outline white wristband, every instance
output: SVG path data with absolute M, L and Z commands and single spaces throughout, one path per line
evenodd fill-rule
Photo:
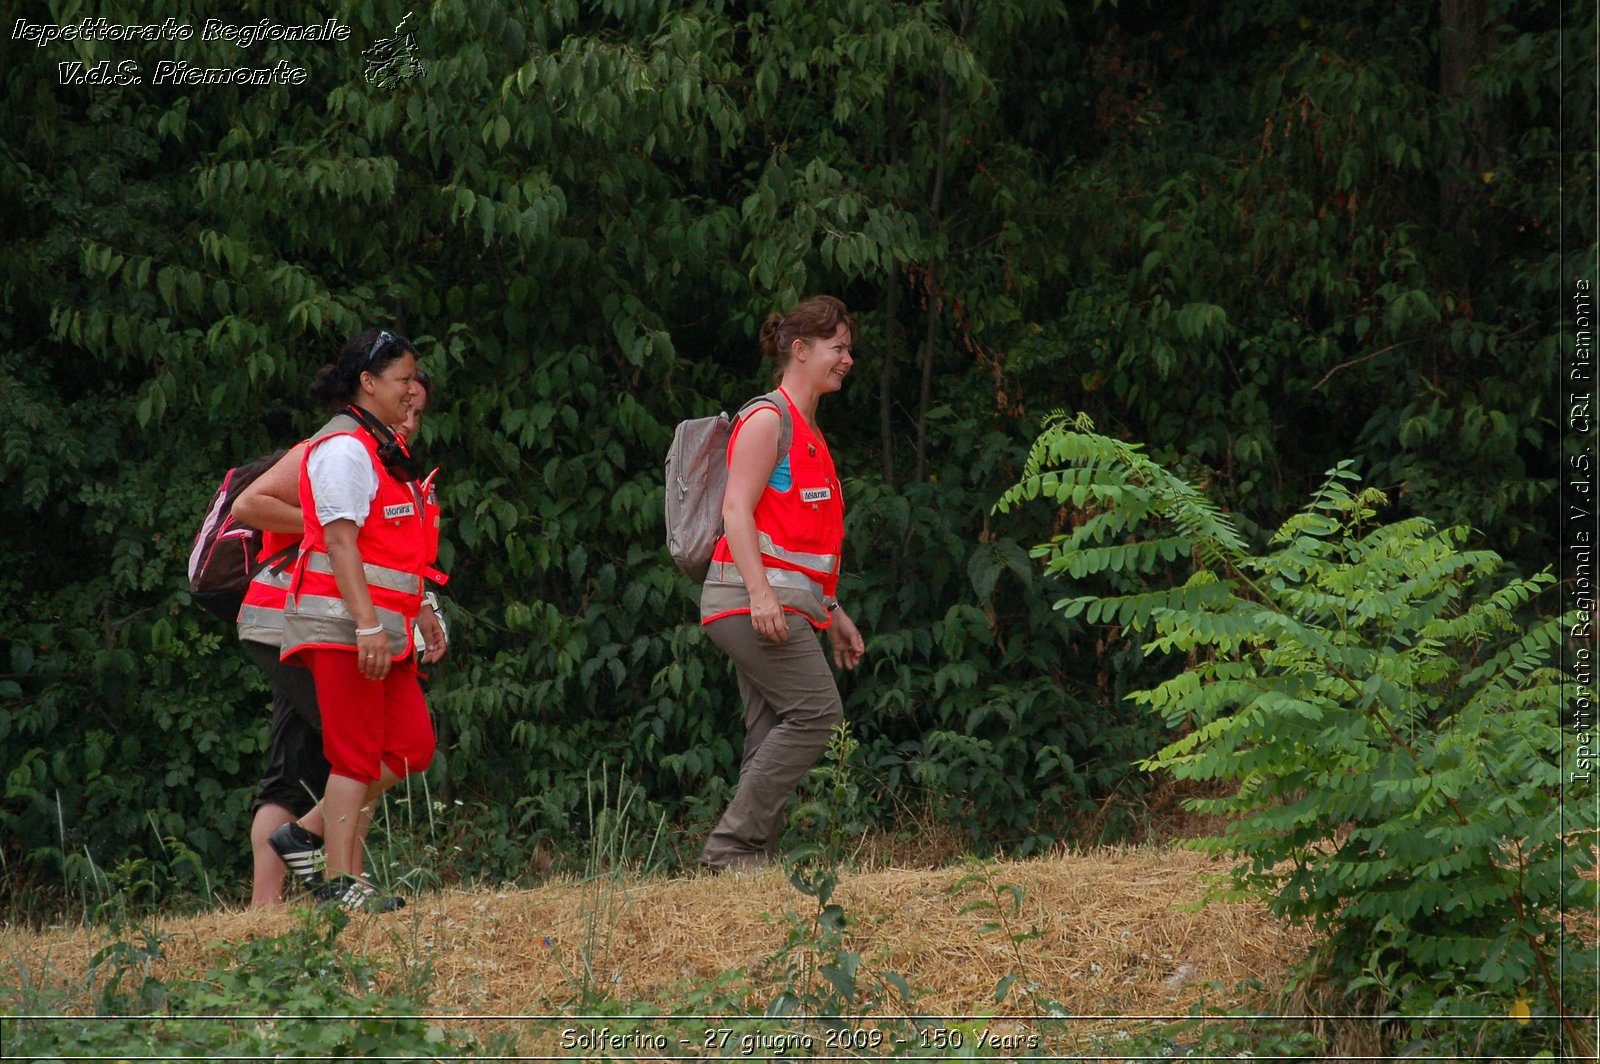
M 358 637 L 372 636 L 382 634 L 385 628 L 380 624 L 368 629 L 356 628 L 355 633 Z

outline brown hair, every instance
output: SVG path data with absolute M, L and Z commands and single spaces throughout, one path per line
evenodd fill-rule
M 760 344 L 763 355 L 773 363 L 775 380 L 780 379 L 787 366 L 793 341 L 797 339 L 813 340 L 829 338 L 842 323 L 847 329 L 853 346 L 857 333 L 856 323 L 841 300 L 832 296 L 823 295 L 811 297 L 797 304 L 784 314 L 771 313 L 760 329 Z

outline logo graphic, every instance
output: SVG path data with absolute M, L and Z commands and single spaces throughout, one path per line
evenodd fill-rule
M 361 54 L 366 61 L 364 76 L 367 82 L 381 88 L 396 88 L 403 82 L 426 75 L 426 65 L 416 56 L 417 44 L 415 33 L 409 28 L 413 13 L 409 12 L 395 28 L 393 37 L 379 40 Z

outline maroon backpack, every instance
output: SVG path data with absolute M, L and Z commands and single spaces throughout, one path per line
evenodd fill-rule
M 288 452 L 284 448 L 228 470 L 212 497 L 195 538 L 188 565 L 189 589 L 194 601 L 231 623 L 235 620 L 250 580 L 263 564 L 281 561 L 278 556 L 262 559 L 263 536 L 260 531 L 238 521 L 230 514 L 233 503 L 246 488 Z M 298 550 L 297 545 L 279 553 L 283 560 L 291 560 Z

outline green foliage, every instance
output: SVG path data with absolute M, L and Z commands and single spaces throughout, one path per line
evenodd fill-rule
M 78 1014 L 76 1000 L 24 985 L 6 1011 L 28 1018 L 6 1018 L 4 1039 L 9 1056 L 109 1059 L 146 1056 L 155 1045 L 165 1054 L 198 1058 L 272 1059 L 291 1045 L 296 1056 L 423 1059 L 432 1060 L 479 1052 L 485 1047 L 424 1017 L 425 997 L 375 987 L 376 967 L 336 944 L 347 919 L 342 913 L 306 914 L 296 928 L 282 934 L 230 945 L 219 965 L 202 972 L 176 972 L 157 977 L 151 971 L 163 955 L 162 937 L 118 938 L 96 953 L 87 978 L 94 997 L 94 1014 Z M 411 980 L 425 992 L 426 978 Z
M 611 1003 L 608 991 L 620 974 L 615 954 L 616 932 L 625 911 L 632 905 L 628 887 L 636 872 L 650 873 L 657 860 L 663 823 L 658 817 L 654 825 L 642 821 L 635 803 L 643 801 L 638 786 L 624 779 L 617 781 L 614 795 L 609 775 L 603 769 L 598 779 L 586 779 L 589 820 L 593 826 L 583 878 L 582 929 L 569 954 L 564 943 L 556 951 L 556 961 L 574 993 L 569 1003 L 588 1011 Z M 547 937 L 543 942 L 546 948 L 557 948 Z
M 780 850 L 797 875 L 808 865 L 828 870 L 844 864 L 854 855 L 847 850 L 864 834 L 866 825 L 860 820 L 861 792 L 852 764 L 860 748 L 849 722 L 845 721 L 834 727 L 821 760 L 802 781 L 799 803 L 791 810 L 790 820 Z
M 997 983 L 993 994 L 996 1004 L 1003 1003 L 1015 988 L 1019 997 L 1028 1000 L 1036 1014 L 1043 1016 L 1063 1016 L 1066 1010 L 1057 1002 L 1042 995 L 1043 984 L 1031 970 L 1021 949 L 1022 943 L 1039 938 L 1043 934 L 1036 925 L 1022 931 L 1014 922 L 1021 911 L 1024 893 L 1019 884 L 997 882 L 991 865 L 979 859 L 968 858 L 973 871 L 959 879 L 952 889 L 956 894 L 977 886 L 978 897 L 962 906 L 961 913 L 977 912 L 991 915 L 992 919 L 979 926 L 978 934 L 1000 933 L 1010 948 L 1016 967 Z
M 768 1017 L 812 1017 L 836 1031 L 848 1028 L 848 1018 L 872 1014 L 884 1003 L 904 1014 L 913 1001 L 913 991 L 902 975 L 892 971 L 876 971 L 846 945 L 847 919 L 845 911 L 832 897 L 837 885 L 847 836 L 855 833 L 852 808 L 859 793 L 853 783 L 850 762 L 859 748 L 846 723 L 834 729 L 821 766 L 820 798 L 802 803 L 795 816 L 802 841 L 783 854 L 790 882 L 802 897 L 815 899 L 815 911 L 804 915 L 785 909 L 789 928 L 784 943 L 770 961 L 783 961 L 785 974 L 784 988 L 764 1009 Z
M 1550 314 L 1593 235 L 1567 203 L 1593 203 L 1590 156 L 1560 150 L 1594 125 L 1584 63 L 1550 63 L 1592 41 L 1595 11 L 1579 4 L 1490 4 L 1480 27 L 1443 26 L 1426 5 L 1224 4 L 1177 14 L 1152 4 L 782 1 L 755 9 L 708 0 L 514 5 L 491 0 L 417 12 L 425 78 L 381 88 L 362 82 L 360 54 L 409 10 L 394 2 L 355 4 L 343 44 L 77 42 L 9 50 L 0 128 L 0 196 L 13 207 L 0 256 L 1 609 L 10 620 L 0 671 L 0 855 L 10 894 L 42 918 L 64 887 L 175 839 L 223 894 L 243 876 L 249 790 L 265 759 L 265 688 L 224 629 L 191 608 L 181 577 L 197 513 L 223 469 L 314 430 L 304 386 L 352 331 L 379 322 L 410 333 L 439 383 L 417 447 L 441 472 L 455 647 L 428 687 L 443 742 L 429 791 L 452 810 L 453 873 L 499 879 L 534 874 L 533 848 L 583 865 L 591 769 L 638 782 L 653 821 L 700 826 L 737 774 L 736 692 L 725 662 L 694 626 L 692 596 L 661 551 L 659 460 L 676 420 L 733 407 L 765 385 L 753 344 L 759 319 L 801 293 L 836 291 L 862 316 L 856 373 L 821 413 L 851 507 L 843 597 L 870 640 L 864 667 L 841 681 L 860 750 L 861 822 L 892 828 L 927 815 L 965 831 L 980 851 L 1039 852 L 1139 781 L 1127 766 L 1154 749 L 1153 724 L 1121 698 L 1144 659 L 1137 645 L 1076 640 L 1083 621 L 1055 612 L 1022 547 L 1060 531 L 1050 513 L 986 514 L 1022 466 L 1040 411 L 1071 404 L 1209 482 L 1243 530 L 1277 519 L 1335 460 L 1349 454 L 1410 513 L 1477 527 L 1523 571 L 1550 554 Z M 56 63 L 64 59 L 304 66 L 304 86 L 63 86 Z M 184 4 L 75 0 L 51 8 L 58 20 L 193 21 Z M 1475 47 L 1459 83 L 1440 83 L 1441 55 L 1452 39 Z M 299 0 L 272 9 L 281 24 L 320 23 L 327 11 Z M 155 878 L 155 894 L 210 888 Z
M 1050 573 L 1102 576 L 1140 589 L 1117 595 L 1075 595 L 1057 604 L 1067 613 L 1139 631 L 1148 652 L 1185 656 L 1182 673 L 1128 697 L 1161 716 L 1179 734 L 1144 765 L 1185 780 L 1226 782 L 1227 793 L 1187 803 L 1196 811 L 1229 817 L 1225 832 L 1195 845 L 1234 858 L 1233 890 L 1265 898 L 1273 912 L 1326 931 L 1329 974 L 1349 992 L 1372 995 L 1376 1008 L 1413 1017 L 1418 1040 L 1456 1053 L 1490 1035 L 1453 1015 L 1507 1015 L 1517 1002 L 1545 1015 L 1569 1012 L 1596 968 L 1595 950 L 1564 933 L 1562 912 L 1592 908 L 1597 900 L 1590 839 L 1569 820 L 1594 799 L 1590 782 L 1563 778 L 1576 736 L 1563 729 L 1562 675 L 1550 662 L 1572 618 L 1523 619 L 1539 592 L 1553 582 L 1548 573 L 1492 584 L 1502 560 L 1490 550 L 1462 550 L 1468 533 L 1415 518 L 1378 523 L 1383 493 L 1359 486 L 1347 463 L 1337 466 L 1307 505 L 1278 528 L 1266 553 L 1252 553 L 1214 503 L 1130 446 L 1059 418 L 1040 436 L 1023 480 L 1002 499 L 1001 507 L 1041 498 L 1086 515 L 1078 526 L 1035 549 Z M 1498 1050 L 1523 1053 L 1556 1036 L 1549 1026 L 1522 1030 L 1502 1022 L 1492 1026 Z
M 961 1057 L 1005 1054 L 1023 1046 L 1039 1046 L 1037 1034 L 1002 1036 L 990 1033 L 983 1019 L 946 1020 L 913 1011 L 920 992 L 902 976 L 849 948 L 850 916 L 834 897 L 859 794 L 850 763 L 860 749 L 845 723 L 834 731 L 822 765 L 810 777 L 821 796 L 802 803 L 790 834 L 802 840 L 783 855 L 791 886 L 816 906 L 810 912 L 783 909 L 788 928 L 783 944 L 766 962 L 783 967 L 783 989 L 765 1004 L 761 1019 L 737 1027 L 750 1035 L 753 1047 L 797 1048 L 855 1056 Z M 999 921 L 980 930 L 1007 929 L 1021 901 L 1021 888 L 1006 884 L 1010 908 L 983 897 L 961 911 L 995 911 Z M 975 881 L 983 882 L 998 899 L 1002 891 L 985 865 L 956 885 L 957 892 Z M 1059 1014 L 1060 1007 L 1036 994 L 1040 986 L 1029 980 L 1022 989 L 1041 1009 Z M 1002 1002 L 1026 965 L 1001 979 L 994 1000 Z M 1037 931 L 1011 937 L 1013 949 Z
M 1312 1034 L 1298 1028 L 1293 1020 L 1250 1013 L 1242 1009 L 1227 1009 L 1195 1005 L 1182 1020 L 1153 1023 L 1139 1030 L 1118 1030 L 1114 1036 L 1095 1035 L 1095 1053 L 1119 1059 L 1193 1059 L 1211 1061 L 1234 1058 L 1291 1061 L 1322 1059 L 1330 1055 Z
M 1548 133 L 1511 134 L 1562 96 L 1553 70 L 1507 89 L 1499 39 L 1560 50 L 1556 5 L 1492 12 L 1483 25 L 1427 26 L 1417 10 L 1358 5 L 1331 12 L 1274 4 L 1233 6 L 1216 24 L 1204 19 L 1165 39 L 1108 38 L 1089 54 L 1121 68 L 1128 94 L 1100 123 L 1118 144 L 1095 164 L 1063 172 L 1056 200 L 1069 205 L 1081 237 L 1058 254 L 1074 280 L 1066 314 L 1037 343 L 1041 376 L 1055 371 L 1054 350 L 1079 352 L 1083 392 L 1071 404 L 1149 444 L 1163 462 L 1191 462 L 1233 507 L 1262 515 L 1287 510 L 1335 458 L 1358 454 L 1372 482 L 1393 487 L 1398 505 L 1487 530 L 1496 543 L 1539 542 L 1529 557 L 1548 557 L 1552 545 L 1545 507 L 1553 487 L 1541 458 L 1556 446 L 1548 401 L 1558 359 L 1545 336 L 1534 288 L 1558 300 L 1560 262 L 1541 235 L 1560 228 L 1558 187 L 1545 181 L 1560 170 Z M 1438 54 L 1459 39 L 1482 51 L 1462 85 L 1437 84 Z M 1233 61 L 1242 47 L 1255 56 L 1247 66 Z

